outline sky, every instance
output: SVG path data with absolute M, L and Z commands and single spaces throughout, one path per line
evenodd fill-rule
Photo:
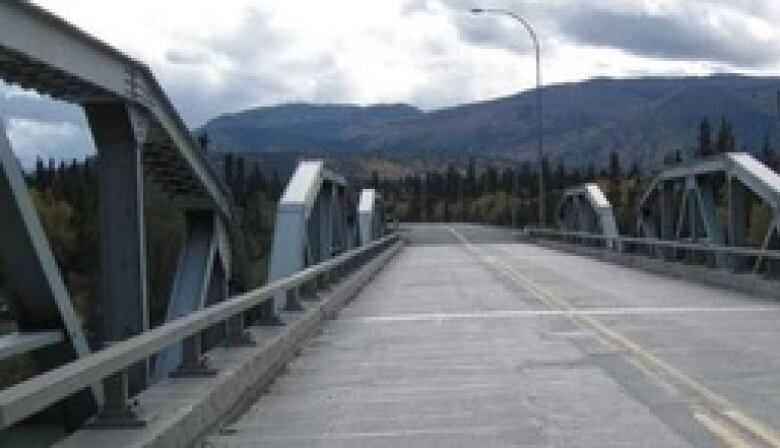
M 703 75 L 723 72 L 762 75 L 780 74 L 780 28 L 773 25 L 780 21 L 780 0 L 348 0 L 191 0 L 187 1 L 157 0 L 32 0 L 102 40 L 149 65 L 187 123 L 196 128 L 217 115 L 254 107 L 296 102 L 370 104 L 377 103 L 407 103 L 430 110 L 509 95 L 534 87 L 534 51 L 527 30 L 509 17 L 468 12 L 475 7 L 508 9 L 524 16 L 536 30 L 542 51 L 542 75 L 545 85 L 601 77 Z M 80 158 L 95 152 L 81 109 L 0 83 L 0 110 L 16 153 L 26 168 L 34 164 L 35 157 Z

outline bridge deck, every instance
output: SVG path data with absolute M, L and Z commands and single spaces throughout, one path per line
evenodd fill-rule
M 289 368 L 247 412 L 207 440 L 211 446 L 345 447 L 516 446 L 596 447 L 780 446 L 773 428 L 780 428 L 780 348 L 779 304 L 516 242 L 500 230 L 471 226 L 420 226 L 410 229 L 411 244 L 290 364 Z

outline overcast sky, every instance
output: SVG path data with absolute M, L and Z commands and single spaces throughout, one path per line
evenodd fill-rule
M 542 46 L 544 83 L 557 83 L 601 76 L 698 75 L 720 72 L 775 75 L 780 72 L 780 0 L 544 0 L 540 1 L 462 0 L 195 0 L 33 0 L 39 4 L 150 66 L 190 127 L 199 126 L 216 115 L 255 106 L 294 102 L 371 104 L 406 102 L 427 110 L 503 96 L 533 87 L 534 65 L 531 41 L 520 25 L 508 18 L 467 13 L 474 6 L 507 8 L 524 15 L 537 30 Z M 36 156 L 81 157 L 93 150 L 80 110 L 3 85 L 0 89 L 0 115 L 5 117 L 16 153 L 27 167 Z

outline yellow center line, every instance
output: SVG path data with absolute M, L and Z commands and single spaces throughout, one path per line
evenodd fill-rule
M 594 317 L 577 312 L 577 308 L 570 302 L 545 290 L 535 282 L 495 256 L 488 256 L 478 249 L 459 232 L 450 226 L 449 231 L 472 253 L 485 263 L 495 266 L 502 273 L 529 292 L 538 300 L 552 309 L 563 311 L 568 319 L 592 329 L 601 342 L 611 348 L 617 348 L 629 355 L 629 361 L 645 375 L 668 383 L 676 387 L 687 400 L 694 416 L 700 423 L 727 446 L 736 448 L 753 446 L 744 440 L 743 434 L 759 440 L 773 448 L 780 448 L 780 437 L 775 430 L 751 417 L 724 397 L 711 390 L 701 383 L 665 362 L 636 342 L 615 330 L 606 326 Z M 736 431 L 731 425 L 737 427 L 741 431 Z M 731 424 L 723 424 L 724 420 Z
M 695 419 L 708 430 L 722 441 L 726 445 L 731 448 L 752 448 L 752 444 L 751 444 L 740 437 L 724 422 L 706 411 L 700 411 L 698 410 L 693 413 Z

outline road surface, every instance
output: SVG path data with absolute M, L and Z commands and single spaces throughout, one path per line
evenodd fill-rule
M 664 447 L 780 447 L 780 305 L 775 302 L 631 269 L 516 241 L 505 230 L 471 225 L 419 225 L 405 227 L 410 244 L 302 352 L 257 402 L 205 442 L 214 447 Z

